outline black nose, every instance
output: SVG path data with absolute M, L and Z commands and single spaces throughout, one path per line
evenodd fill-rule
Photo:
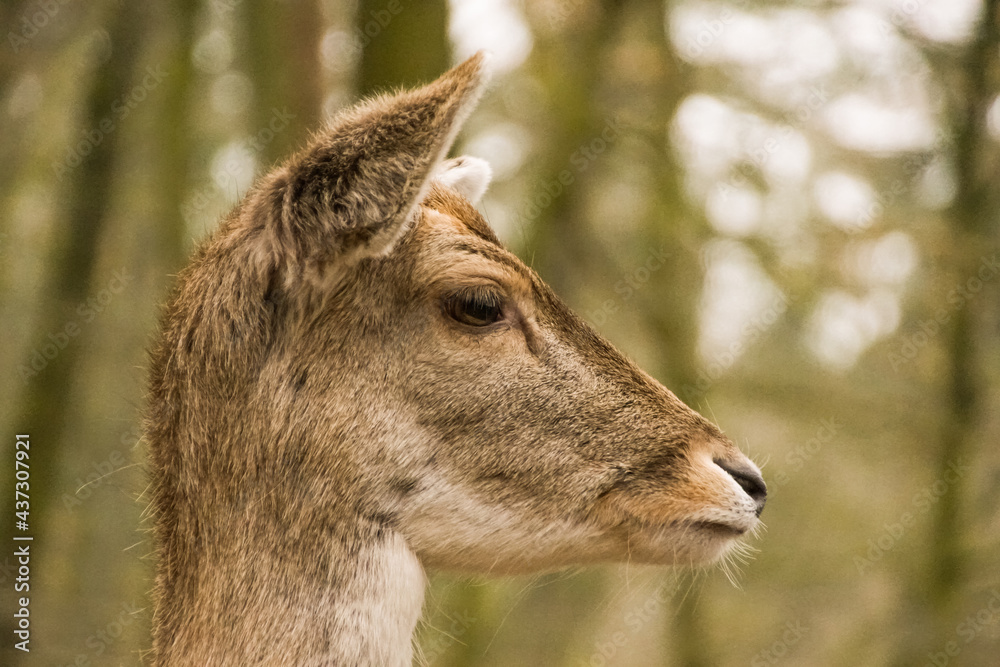
M 766 485 L 760 473 L 751 468 L 721 460 L 714 460 L 716 464 L 728 473 L 755 502 L 757 517 L 762 513 L 766 500 Z

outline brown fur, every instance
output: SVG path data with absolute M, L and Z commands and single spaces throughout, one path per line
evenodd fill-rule
M 148 420 L 159 563 L 154 618 L 155 664 L 409 664 L 411 634 L 422 600 L 423 566 L 479 572 L 521 572 L 606 561 L 694 564 L 715 560 L 756 523 L 765 492 L 757 470 L 720 431 L 626 359 L 567 308 L 536 274 L 505 249 L 471 203 L 433 178 L 459 127 L 484 86 L 483 56 L 477 55 L 422 89 L 368 102 L 340 116 L 304 150 L 260 181 L 194 256 L 163 313 L 161 338 L 152 353 Z M 503 317 L 486 327 L 456 321 L 448 304 L 470 289 L 500 296 Z

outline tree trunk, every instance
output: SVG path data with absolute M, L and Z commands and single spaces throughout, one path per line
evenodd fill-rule
M 964 543 L 971 531 L 968 492 L 972 480 L 954 471 L 973 468 L 977 461 L 977 447 L 990 446 L 979 438 L 986 381 L 980 369 L 988 368 L 986 316 L 992 307 L 986 294 L 972 294 L 960 304 L 943 326 L 946 371 L 941 399 L 943 420 L 937 446 L 935 485 L 943 490 L 934 507 L 930 537 L 922 579 L 914 605 L 927 610 L 927 632 L 915 632 L 901 638 L 895 664 L 906 665 L 927 660 L 928 653 L 940 651 L 956 638 L 956 627 L 973 609 L 966 609 L 970 596 L 966 586 L 972 577 L 971 563 Z M 995 189 L 997 154 L 987 133 L 987 113 L 1000 88 L 1000 0 L 986 0 L 982 20 L 966 52 L 944 71 L 946 90 L 953 91 L 947 108 L 954 144 L 953 161 L 956 171 L 956 195 L 944 219 L 951 222 L 953 241 L 944 266 L 943 282 L 964 286 L 978 278 L 984 259 L 992 256 L 1000 217 Z
M 114 49 L 111 58 L 94 79 L 84 106 L 82 131 L 103 132 L 102 138 L 71 172 L 63 205 L 65 224 L 63 233 L 56 235 L 48 264 L 52 269 L 33 340 L 35 350 L 54 349 L 42 368 L 28 377 L 14 417 L 16 432 L 30 434 L 30 527 L 26 532 L 16 531 L 12 522 L 4 522 L 2 542 L 10 545 L 14 534 L 37 536 L 49 531 L 49 513 L 58 497 L 61 460 L 75 445 L 68 407 L 73 386 L 82 381 L 78 376 L 78 365 L 86 350 L 74 337 L 79 333 L 78 305 L 86 301 L 94 284 L 94 271 L 115 187 L 113 181 L 122 132 L 102 130 L 102 121 L 106 126 L 113 104 L 134 85 L 135 62 L 145 37 L 141 5 L 108 3 L 107 26 Z M 9 665 L 20 664 L 27 654 L 14 650 L 10 641 L 0 651 L 0 662 Z M 47 547 L 44 541 L 34 541 L 31 546 L 32 562 L 46 559 Z M 0 624 L 4 636 L 13 637 L 13 617 L 8 613 Z M 38 636 L 36 627 L 31 646 L 54 645 L 55 637 Z M 35 605 L 30 609 L 34 618 L 53 616 L 53 610 Z M 37 600 L 39 579 L 31 593 Z M 37 354 L 30 350 L 25 356 L 29 359 Z
M 363 96 L 393 88 L 408 87 L 431 81 L 448 69 L 451 63 L 451 50 L 447 35 L 448 21 L 448 6 L 446 0 L 431 0 L 418 3 L 413 1 L 360 0 L 356 22 L 357 31 L 354 35 L 361 41 L 362 51 L 358 74 L 358 93 Z
M 251 131 L 259 149 L 254 153 L 258 163 L 258 172 L 262 173 L 301 147 L 311 131 L 317 129 L 322 107 L 322 88 L 321 65 L 318 57 L 323 31 L 322 14 L 316 0 L 302 0 L 288 3 L 246 3 L 243 9 L 246 34 L 246 62 L 254 87 L 254 98 Z M 279 121 L 286 112 L 292 115 L 292 121 L 283 125 Z

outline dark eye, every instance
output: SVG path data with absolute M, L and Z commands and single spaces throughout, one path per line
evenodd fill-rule
M 469 289 L 456 293 L 447 299 L 446 308 L 449 315 L 457 321 L 470 326 L 485 327 L 502 319 L 503 315 L 502 309 L 503 299 L 496 291 L 487 289 Z

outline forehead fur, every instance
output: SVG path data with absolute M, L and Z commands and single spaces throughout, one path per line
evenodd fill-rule
M 435 210 L 444 214 L 456 224 L 456 230 L 461 233 L 470 234 L 501 248 L 503 246 L 489 225 L 475 207 L 470 204 L 468 200 L 449 188 L 433 183 L 422 203 L 424 207 Z

